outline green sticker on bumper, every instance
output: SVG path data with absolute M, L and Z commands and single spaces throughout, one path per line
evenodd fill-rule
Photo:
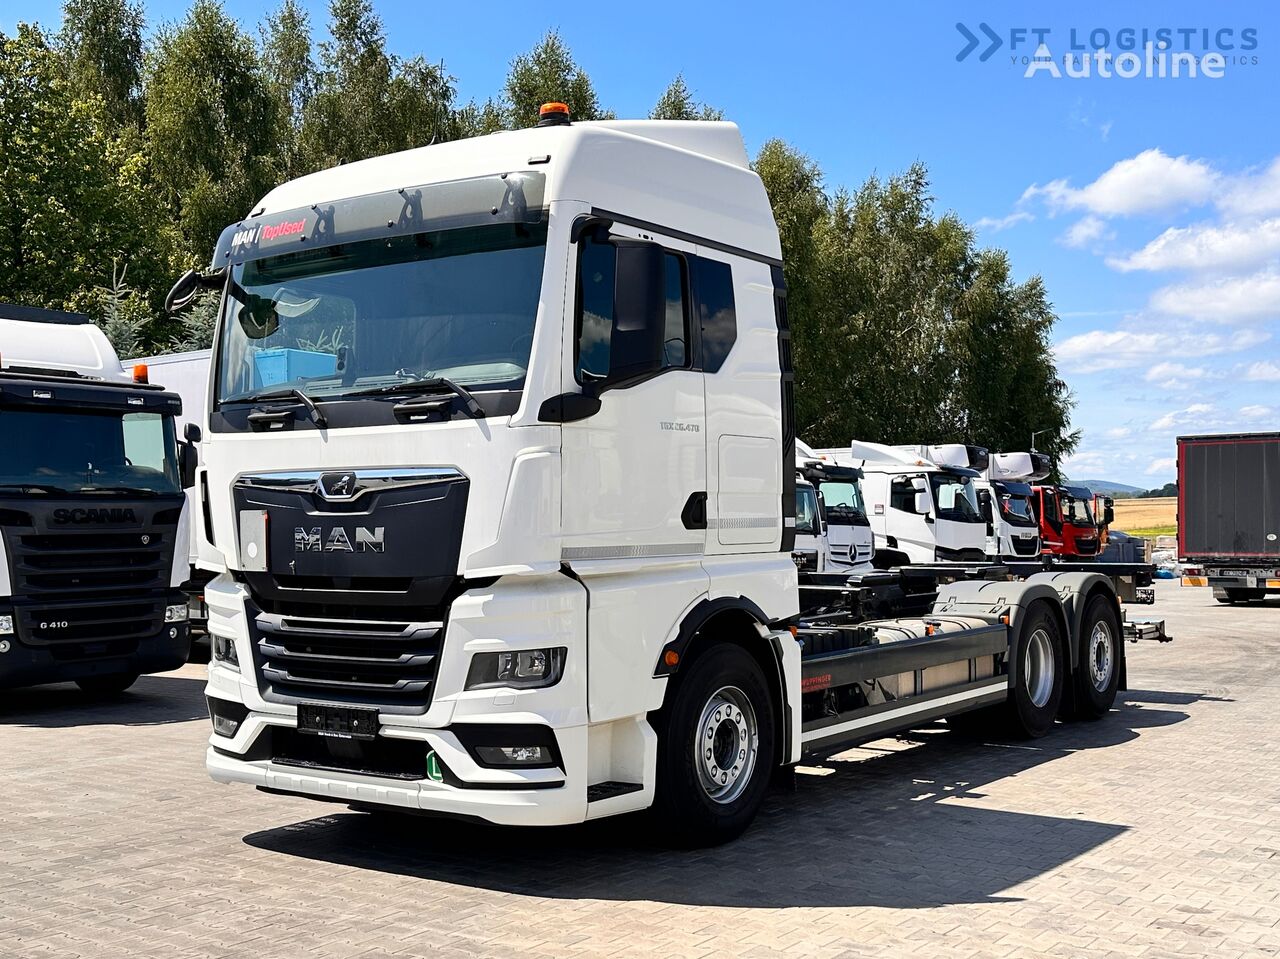
M 427 777 L 431 780 L 437 782 L 442 782 L 444 777 L 439 759 L 437 755 L 434 751 L 430 751 L 427 756 L 426 769 L 427 767 Z

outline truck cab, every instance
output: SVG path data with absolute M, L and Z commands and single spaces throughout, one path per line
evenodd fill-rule
M 985 494 L 998 538 L 999 557 L 1011 560 L 1035 560 L 1041 556 L 1041 534 L 1034 507 L 1035 492 L 1031 484 L 1047 477 L 1052 467 L 1047 454 L 1032 452 L 992 453 L 980 484 L 980 492 Z
M 978 471 L 965 467 L 940 465 L 910 449 L 854 440 L 848 450 L 820 450 L 861 469 L 869 516 L 875 539 L 876 565 L 885 568 L 904 564 L 965 563 L 984 562 L 988 557 L 988 529 L 977 495 Z
M 862 493 L 863 472 L 829 453 L 817 454 L 804 444 L 797 442 L 798 477 L 816 489 L 822 515 L 829 567 L 833 571 L 870 570 L 874 551 L 874 538 Z
M 1033 485 L 1034 497 L 1033 501 L 1040 526 L 1043 551 L 1064 558 L 1094 558 L 1099 552 L 1099 530 L 1092 511 L 1093 493 L 1086 487 L 1071 486 Z
M 143 674 L 174 669 L 185 663 L 189 648 L 186 599 L 178 589 L 189 571 L 184 483 L 194 470 L 191 449 L 177 440 L 175 421 L 182 413 L 181 398 L 148 383 L 144 367 L 126 375 L 105 335 L 83 315 L 0 304 L 0 433 L 5 449 L 0 471 L 0 689 L 72 680 L 89 692 L 119 692 Z
M 814 485 L 799 472 L 796 478 L 795 540 L 792 555 L 798 569 L 805 572 L 821 573 L 830 572 L 833 568 L 827 521 L 820 496 Z

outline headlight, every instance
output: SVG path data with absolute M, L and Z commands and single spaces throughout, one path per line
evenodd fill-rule
M 471 662 L 465 688 L 469 690 L 494 687 L 537 688 L 552 686 L 559 681 L 563 673 L 567 648 L 557 647 L 475 654 Z
M 186 622 L 189 617 L 187 602 L 179 604 L 167 605 L 165 611 L 165 623 Z
M 239 668 L 238 657 L 234 640 L 220 636 L 212 635 L 210 640 L 212 653 L 214 660 L 235 668 Z
M 14 632 L 14 620 L 11 614 L 0 615 L 0 635 L 11 634 Z

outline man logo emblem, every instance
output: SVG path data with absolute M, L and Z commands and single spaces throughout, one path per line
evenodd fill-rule
M 317 491 L 323 498 L 332 500 L 352 498 L 356 491 L 356 478 L 354 473 L 350 472 L 333 472 L 320 475 L 317 485 Z

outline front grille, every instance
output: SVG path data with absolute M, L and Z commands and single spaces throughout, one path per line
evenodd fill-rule
M 1035 538 L 1025 538 L 1013 537 L 1011 542 L 1014 553 L 1018 555 L 1029 556 L 1037 555 L 1040 551 L 1040 545 Z
M 424 707 L 429 703 L 444 626 L 442 621 L 424 621 L 351 618 L 250 610 L 255 655 L 264 691 L 277 701 L 293 702 L 315 700 L 393 706 Z
M 173 536 L 171 527 L 161 532 L 150 527 L 146 532 L 85 532 L 49 533 L 8 531 L 13 594 L 23 600 L 15 605 L 15 625 L 22 641 L 32 646 L 59 647 L 64 658 L 87 658 L 131 652 L 139 639 L 156 634 L 163 627 L 165 598 L 172 560 Z

